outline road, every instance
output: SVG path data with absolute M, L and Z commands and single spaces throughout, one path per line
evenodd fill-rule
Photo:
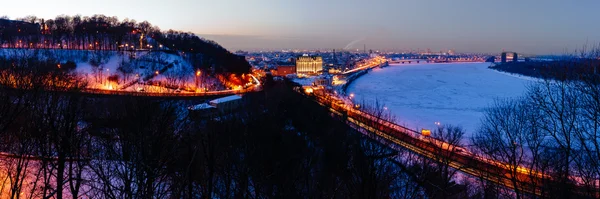
M 407 149 L 414 153 L 431 159 L 435 161 L 446 160 L 451 160 L 448 165 L 467 174 L 477 177 L 499 184 L 512 189 L 517 185 L 522 192 L 533 194 L 540 195 L 540 186 L 543 180 L 548 180 L 549 176 L 522 167 L 492 160 L 479 156 L 468 151 L 467 149 L 450 145 L 444 142 L 428 136 L 423 136 L 418 132 L 357 109 L 351 104 L 332 93 L 322 92 L 318 94 L 297 89 L 299 91 L 313 98 L 318 103 L 347 122 L 351 126 L 359 130 L 364 130 L 376 136 L 394 144 Z M 511 180 L 516 178 L 516 182 Z
M 99 95 L 107 95 L 130 96 L 135 96 L 158 97 L 195 97 L 216 96 L 231 95 L 236 94 L 240 94 L 258 91 L 260 90 L 260 86 L 254 85 L 244 89 L 222 90 L 220 91 L 194 92 L 144 92 L 130 91 L 114 90 L 92 89 L 84 89 L 80 91 L 83 93 Z

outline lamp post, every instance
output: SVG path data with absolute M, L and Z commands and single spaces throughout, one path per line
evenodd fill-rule
M 197 70 L 195 76 L 195 84 L 198 89 L 199 82 L 199 78 L 201 74 L 201 71 L 199 70 Z

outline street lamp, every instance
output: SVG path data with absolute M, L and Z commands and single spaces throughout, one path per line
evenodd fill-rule
M 195 76 L 195 83 L 196 87 L 198 87 L 199 81 L 199 76 L 201 75 L 201 71 L 199 70 L 197 70 Z

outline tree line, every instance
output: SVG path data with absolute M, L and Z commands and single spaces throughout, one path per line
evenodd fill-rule
M 211 69 L 218 72 L 234 73 L 238 75 L 249 72 L 251 66 L 247 63 L 243 57 L 235 55 L 213 41 L 202 38 L 192 33 L 172 30 L 162 31 L 157 27 L 146 21 L 140 22 L 126 18 L 120 21 L 117 17 L 111 17 L 103 15 L 84 16 L 78 15 L 72 16 L 60 15 L 52 19 L 42 19 L 35 16 L 29 16 L 14 20 L 0 19 L 0 47 L 7 48 L 44 48 L 78 50 L 104 50 L 119 51 L 142 50 L 170 50 L 175 51 L 188 58 L 195 68 L 202 69 Z

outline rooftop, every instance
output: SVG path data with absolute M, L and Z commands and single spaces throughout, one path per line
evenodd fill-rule
M 206 103 L 201 103 L 203 104 L 194 105 L 187 108 L 190 110 L 199 110 L 210 109 L 215 108 L 215 107 Z
M 221 98 L 220 98 L 210 101 L 211 104 L 216 104 L 224 102 L 233 101 L 241 99 L 241 96 L 237 95 L 232 95 L 230 96 L 225 97 Z
M 277 62 L 277 65 L 280 66 L 295 66 L 295 63 L 289 62 Z

